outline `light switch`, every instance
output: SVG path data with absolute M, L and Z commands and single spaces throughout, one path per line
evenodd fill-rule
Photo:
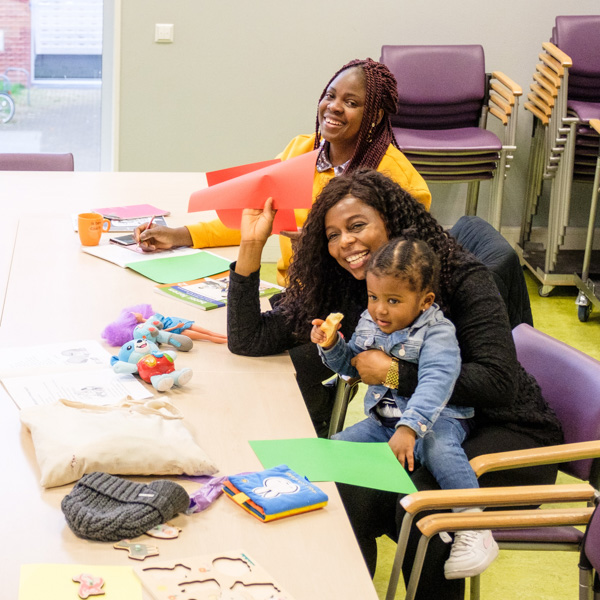
M 174 24 L 155 24 L 155 42 L 164 43 L 169 43 L 173 42 L 174 38 Z

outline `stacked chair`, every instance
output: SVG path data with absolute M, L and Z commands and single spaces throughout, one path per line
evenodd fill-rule
M 593 279 L 590 275 L 592 259 L 594 233 L 597 213 L 598 197 L 600 189 L 600 146 L 597 152 L 595 173 L 594 177 L 586 241 L 584 252 L 582 271 L 581 278 L 577 273 L 575 276 L 575 282 L 579 290 L 579 294 L 576 303 L 578 307 L 578 316 L 580 321 L 584 322 L 588 320 L 593 305 L 600 308 L 600 281 Z M 600 119 L 589 119 L 590 128 L 600 137 Z
M 584 533 L 574 526 L 586 524 L 590 520 L 600 484 L 600 398 L 589 392 L 600 387 L 600 362 L 524 323 L 512 330 L 519 362 L 538 381 L 544 397 L 559 418 L 564 432 L 564 444 L 554 446 L 484 455 L 472 459 L 470 463 L 478 477 L 488 472 L 544 464 L 558 464 L 560 470 L 577 479 L 573 484 L 505 487 L 459 490 L 437 490 L 417 492 L 404 497 L 401 502 L 406 512 L 399 536 L 397 551 L 390 579 L 386 600 L 394 599 L 410 528 L 415 522 L 422 535 L 407 586 L 406 600 L 414 599 L 426 549 L 430 538 L 439 532 L 472 529 L 491 529 L 501 549 L 522 550 L 581 551 Z M 584 503 L 577 507 L 486 511 L 479 513 L 448 513 L 453 507 L 464 506 L 506 507 L 531 506 L 549 503 Z M 471 579 L 471 600 L 479 600 L 479 576 Z M 445 512 L 420 518 L 419 513 L 438 509 Z M 582 580 L 589 582 L 589 571 L 581 574 Z
M 476 215 L 480 181 L 492 180 L 489 216 L 488 220 L 496 229 L 500 229 L 504 182 L 514 152 L 518 105 L 521 88 L 499 70 L 486 75 L 483 47 L 475 45 L 421 46 L 383 45 L 380 59 L 394 74 L 398 83 L 399 102 L 398 113 L 391 118 L 394 132 L 400 148 L 427 182 L 468 183 L 466 215 Z M 496 117 L 503 128 L 502 139 L 486 128 L 488 114 Z
M 543 43 L 525 107 L 534 116 L 532 141 L 529 162 L 527 187 L 519 247 L 524 263 L 541 282 L 540 295 L 547 295 L 556 285 L 575 285 L 575 272 L 581 270 L 581 252 L 563 249 L 570 212 L 572 181 L 591 182 L 594 178 L 599 136 L 589 124 L 590 118 L 600 118 L 600 16 L 558 16 L 550 42 Z M 542 193 L 544 181 L 551 181 L 546 244 L 533 243 L 532 238 L 532 223 L 538 209 L 538 201 Z

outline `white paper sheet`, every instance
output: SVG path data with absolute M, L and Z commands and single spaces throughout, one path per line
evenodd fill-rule
M 52 403 L 61 397 L 86 403 L 101 405 L 114 404 L 129 395 L 136 399 L 152 398 L 153 394 L 134 376 L 129 374 L 115 374 L 110 365 L 111 355 L 95 339 L 24 347 L 0 349 L 0 380 L 19 408 Z
M 125 268 L 127 264 L 143 261 L 154 260 L 158 258 L 166 258 L 174 256 L 180 256 L 199 253 L 199 250 L 187 247 L 178 248 L 153 252 L 136 251 L 135 247 L 128 248 L 102 240 L 98 246 L 82 246 L 82 251 L 115 264 L 121 267 Z
M 19 408 L 51 404 L 62 398 L 93 405 L 104 405 L 115 404 L 128 395 L 135 399 L 145 399 L 153 396 L 133 375 L 125 374 L 116 374 L 110 367 L 102 370 L 83 372 L 61 373 L 52 375 L 12 377 L 3 379 L 3 384 Z

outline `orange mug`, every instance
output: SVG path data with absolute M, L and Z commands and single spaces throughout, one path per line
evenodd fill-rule
M 82 245 L 87 246 L 93 246 L 98 245 L 103 232 L 108 232 L 110 229 L 110 221 L 99 214 L 95 213 L 83 213 L 78 215 L 78 229 L 79 235 Z

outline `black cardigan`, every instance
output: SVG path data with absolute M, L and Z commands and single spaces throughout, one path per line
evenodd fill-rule
M 464 264 L 454 270 L 450 293 L 446 295 L 447 315 L 455 325 L 462 358 L 462 367 L 450 403 L 475 407 L 477 424 L 495 423 L 530 436 L 542 446 L 562 443 L 562 431 L 558 419 L 543 399 L 537 383 L 518 363 L 505 305 L 487 268 L 478 262 L 466 260 Z M 233 353 L 250 356 L 260 356 L 280 353 L 309 340 L 310 327 L 307 323 L 305 340 L 296 338 L 281 311 L 277 307 L 261 314 L 258 291 L 259 273 L 244 277 L 234 272 L 232 264 L 227 309 L 228 346 Z M 363 309 L 346 298 L 330 310 L 345 313 L 343 333 L 349 339 Z M 401 360 L 399 393 L 410 397 L 416 386 L 417 366 Z

